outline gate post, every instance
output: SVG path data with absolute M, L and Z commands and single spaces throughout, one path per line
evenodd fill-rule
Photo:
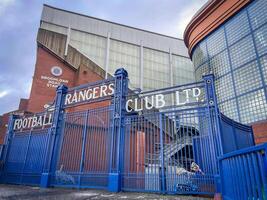
M 217 156 L 221 156 L 223 153 L 221 137 L 220 125 L 219 120 L 219 110 L 218 106 L 216 93 L 215 88 L 215 78 L 213 74 L 207 74 L 209 75 L 204 75 L 203 78 L 205 82 L 206 97 L 208 106 L 209 113 L 211 117 L 212 120 L 211 121 L 212 125 L 216 128 L 213 129 L 216 131 L 215 136 L 216 142 L 218 146 L 217 152 Z
M 215 79 L 214 74 L 207 74 L 209 75 L 204 75 L 203 77 L 205 84 L 206 99 L 207 101 L 209 120 L 209 127 L 211 126 L 210 132 L 211 131 L 215 133 L 210 133 L 212 138 L 215 151 L 215 156 L 216 156 L 215 160 L 217 168 L 217 174 L 214 175 L 216 188 L 216 193 L 219 193 L 221 189 L 220 182 L 221 182 L 220 175 L 220 167 L 218 161 L 218 157 L 222 155 L 223 153 L 221 135 L 219 116 L 220 115 L 217 100 L 215 88 Z
M 115 88 L 113 102 L 113 111 L 111 141 L 110 158 L 109 175 L 108 186 L 108 190 L 112 192 L 117 192 L 121 191 L 121 173 L 123 169 L 124 157 L 124 138 L 125 118 L 126 108 L 125 110 L 126 102 L 126 98 L 128 90 L 128 74 L 126 70 L 122 68 L 117 69 L 114 75 L 115 77 Z
M 7 130 L 5 138 L 4 145 L 2 148 L 2 151 L 0 153 L 0 170 L 2 173 L 4 169 L 4 165 L 6 161 L 6 157 L 7 157 L 10 146 L 10 143 L 12 139 L 14 133 L 13 129 L 14 125 L 14 122 L 17 117 L 17 116 L 13 114 L 12 113 L 9 117 Z
M 64 114 L 64 110 L 63 107 L 66 95 L 68 90 L 67 86 L 63 85 L 59 85 L 56 91 L 55 106 L 53 117 L 52 125 L 50 129 L 51 139 L 49 142 L 49 146 L 47 149 L 48 151 L 45 164 L 45 167 L 41 177 L 41 181 L 40 186 L 43 187 L 48 187 L 49 185 L 49 180 L 51 176 L 55 171 L 59 152 L 59 146 L 62 134 L 61 131 L 62 122 Z

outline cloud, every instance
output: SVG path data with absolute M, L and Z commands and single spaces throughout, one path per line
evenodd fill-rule
M 183 10 L 182 8 L 180 13 L 179 11 L 179 14 L 176 19 L 177 21 L 176 29 L 179 36 L 181 39 L 183 36 L 183 34 L 186 27 L 189 23 L 192 18 L 195 14 L 201 7 L 203 5 L 208 1 L 206 0 L 197 0 L 199 1 L 194 1 L 194 3 L 191 3 L 183 7 Z
M 0 3 L 0 16 L 4 13 L 7 8 L 8 7 L 14 4 L 15 0 L 1 0 Z
M 6 96 L 9 92 L 5 90 L 6 91 L 0 91 L 0 98 L 2 98 Z

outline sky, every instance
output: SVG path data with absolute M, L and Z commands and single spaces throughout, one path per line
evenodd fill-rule
M 207 0 L 74 0 L 47 0 L 43 1 L 39 0 L 0 0 L 0 115 L 7 112 L 15 110 L 18 108 L 20 98 L 29 98 L 36 57 L 36 40 L 43 4 L 47 4 L 56 7 L 76 12 L 95 17 L 127 25 L 179 38 L 183 38 L 183 33 L 186 26 L 192 17 L 197 11 Z

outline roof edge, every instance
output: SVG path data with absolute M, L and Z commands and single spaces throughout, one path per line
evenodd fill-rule
M 188 49 L 189 54 L 191 58 L 192 50 L 196 44 L 226 21 L 235 14 L 246 5 L 252 1 L 250 0 L 210 0 L 200 8 L 190 21 L 185 30 L 183 35 L 185 44 Z
M 183 41 L 185 41 L 181 38 L 175 37 L 159 33 L 143 29 L 134 27 L 132 26 L 127 25 L 114 22 L 108 20 L 102 19 L 95 17 L 90 16 L 85 14 L 78 13 L 73 11 L 66 10 L 61 8 L 55 7 L 47 4 L 43 4 L 44 7 L 47 7 L 61 11 L 71 13 L 77 15 L 83 16 L 84 17 L 91 18 L 97 20 L 99 20 L 105 22 L 110 23 L 121 26 L 137 30 L 145 32 L 152 34 L 153 34 L 165 37 L 178 40 Z

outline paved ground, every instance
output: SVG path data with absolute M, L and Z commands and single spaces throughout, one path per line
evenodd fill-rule
M 104 200 L 126 199 L 133 200 L 137 199 L 144 200 L 148 199 L 151 200 L 164 200 L 168 199 L 175 200 L 207 200 L 210 198 L 203 198 L 190 196 L 166 195 L 161 195 L 145 193 L 134 193 L 130 192 L 112 193 L 100 190 L 94 190 L 88 189 L 84 190 L 70 189 L 61 189 L 57 188 L 41 189 L 38 187 L 21 186 L 11 185 L 0 185 L 0 200 L 26 200 L 24 199 L 36 200 L 91 200 L 89 199 Z

